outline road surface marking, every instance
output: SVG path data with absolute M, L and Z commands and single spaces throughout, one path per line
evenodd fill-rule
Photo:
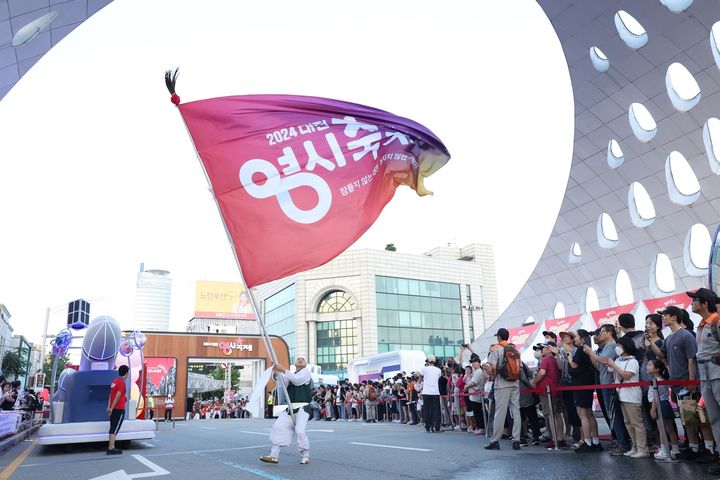
M 153 457 L 159 456 L 178 455 L 183 455 L 197 453 L 197 454 L 206 453 L 221 452 L 252 449 L 262 448 L 266 448 L 268 446 L 266 442 L 265 444 L 248 446 L 244 447 L 237 447 L 218 449 L 205 450 L 195 451 L 187 451 L 173 452 L 152 454 L 146 455 Z
M 428 452 L 432 451 L 431 449 L 415 448 L 410 447 L 406 447 L 387 445 L 367 443 L 355 442 L 349 442 L 350 444 L 366 446 L 370 446 L 386 448 L 406 450 L 417 451 Z
M 287 478 L 271 474 L 262 470 L 258 468 L 253 467 L 249 467 L 235 463 L 231 461 L 226 461 L 211 457 L 207 457 L 216 461 L 222 464 L 230 467 L 236 469 L 250 473 L 271 480 L 288 480 Z M 199 456 L 206 457 L 206 455 L 199 454 Z
M 215 430 L 218 428 L 212 427 L 199 427 L 203 429 Z
M 268 436 L 271 434 L 269 433 L 258 432 L 248 431 L 239 431 L 239 433 L 243 433 L 250 434 L 259 435 Z
M 4 471 L 0 472 L 0 480 L 6 480 L 10 478 L 15 471 L 23 462 L 28 456 L 38 443 L 33 442 L 9 465 L 5 469 Z
M 118 470 L 105 475 L 97 476 L 89 480 L 131 480 L 137 478 L 143 478 L 166 475 L 170 474 L 170 472 L 155 464 L 141 455 L 135 455 L 137 454 L 131 456 L 152 470 L 149 472 L 129 474 L 123 470 Z
M 307 430 L 307 432 L 319 432 L 334 433 L 334 430 L 330 429 L 316 429 L 314 430 Z

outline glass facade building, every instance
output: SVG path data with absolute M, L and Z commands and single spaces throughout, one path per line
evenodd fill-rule
M 291 363 L 295 361 L 296 347 L 296 286 L 293 284 L 289 286 L 266 299 L 265 304 L 265 321 L 268 334 L 282 337 L 288 345 Z
M 441 357 L 456 356 L 459 345 L 463 343 L 463 327 L 460 285 L 456 284 L 381 276 L 376 276 L 377 327 L 378 335 L 378 353 L 407 349 L 419 350 Z
M 358 330 L 357 319 L 344 317 L 344 319 L 335 319 L 331 321 L 319 321 L 317 325 L 316 350 L 317 364 L 321 366 L 323 372 L 343 376 L 347 368 L 347 362 L 357 356 L 357 346 Z M 349 293 L 341 290 L 332 290 L 325 294 L 318 304 L 317 310 L 318 314 L 328 314 L 354 312 L 356 308 L 356 302 Z
M 350 320 L 343 320 L 319 322 L 317 326 L 317 363 L 322 367 L 322 372 L 330 374 L 337 374 L 343 376 L 347 369 L 347 362 L 357 356 L 357 321 L 354 319 Z

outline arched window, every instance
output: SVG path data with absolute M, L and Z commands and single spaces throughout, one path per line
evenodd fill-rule
M 345 312 L 354 310 L 356 307 L 355 301 L 349 293 L 339 290 L 334 290 L 329 292 L 323 297 L 319 303 L 317 311 L 319 313 Z

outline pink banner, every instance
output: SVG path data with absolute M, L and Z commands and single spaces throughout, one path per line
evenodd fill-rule
M 633 304 L 622 305 L 592 312 L 590 312 L 598 328 L 604 324 L 612 324 L 618 327 L 617 319 L 621 313 L 631 313 L 636 307 L 637 303 L 631 303 Z
M 539 325 L 532 325 L 516 328 L 512 328 L 508 329 L 509 333 L 509 343 L 514 344 L 517 349 L 519 349 L 527 343 L 527 341 L 531 339 L 538 329 Z
M 251 95 L 208 99 L 178 105 L 208 176 L 224 220 L 233 241 L 245 280 L 250 287 L 315 267 L 328 262 L 352 244 L 372 225 L 399 185 L 408 185 L 422 195 L 431 193 L 424 188 L 423 179 L 442 167 L 449 160 L 449 153 L 440 140 L 425 127 L 411 120 L 369 107 L 325 98 L 282 95 Z
M 146 391 L 147 395 L 158 396 L 166 396 L 175 392 L 176 360 L 171 357 L 145 357 L 144 359 L 147 370 L 146 382 L 147 380 Z
M 682 309 L 686 309 L 690 304 L 690 298 L 686 293 L 682 293 L 665 297 L 652 299 L 647 299 L 643 301 L 650 313 L 655 313 L 659 310 L 663 309 L 668 306 L 675 306 Z
M 544 330 L 554 332 L 557 336 L 561 332 L 567 332 L 568 330 L 572 330 L 575 325 L 582 315 L 580 314 L 570 316 L 558 319 L 548 320 L 545 321 L 545 326 Z

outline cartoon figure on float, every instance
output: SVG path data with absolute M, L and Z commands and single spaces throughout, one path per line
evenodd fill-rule
M 38 434 L 38 444 L 58 444 L 102 441 L 106 439 L 109 419 L 106 411 L 111 382 L 118 377 L 117 368 L 123 363 L 130 367 L 126 420 L 117 436 L 117 440 L 146 439 L 155 438 L 153 421 L 141 419 L 144 406 L 141 386 L 144 379 L 142 350 L 146 341 L 146 336 L 138 330 L 123 338 L 119 323 L 110 316 L 100 316 L 91 321 L 83 338 L 79 369 L 65 369 L 57 376 L 57 358 L 65 354 L 71 347 L 73 336 L 71 330 L 65 328 L 58 333 L 52 343 L 54 356 L 51 386 L 58 377 L 57 390 L 52 392 L 50 423 L 42 426 Z M 71 328 L 78 329 L 74 323 Z

